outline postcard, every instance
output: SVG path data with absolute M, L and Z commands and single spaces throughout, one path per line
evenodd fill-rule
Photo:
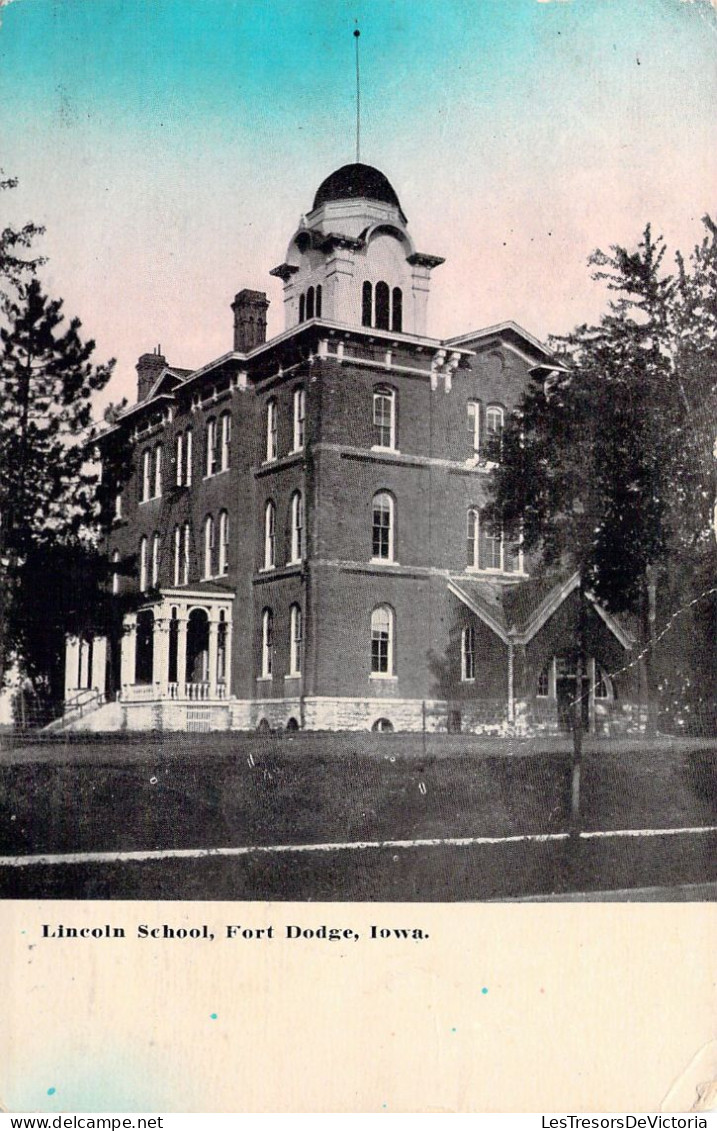
M 0 1109 L 13 1113 L 543 1113 L 541 1127 L 556 1113 L 652 1113 L 654 1126 L 704 1128 L 717 1100 L 714 957 L 717 836 L 714 710 L 716 301 L 715 6 L 707 0 L 359 0 L 100 0 L 17 0 L 0 5 L 2 155 L 0 249 L 0 563 L 0 931 L 5 1025 L 0 1041 Z

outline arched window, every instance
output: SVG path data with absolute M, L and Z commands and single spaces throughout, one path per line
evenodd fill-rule
M 375 324 L 376 328 L 388 330 L 390 327 L 389 309 L 390 305 L 390 293 L 388 285 L 384 281 L 380 281 L 376 284 L 375 291 Z
M 303 557 L 303 537 L 304 517 L 303 498 L 301 492 L 297 491 L 292 495 L 291 504 L 291 554 L 290 561 L 293 563 L 300 562 Z
M 391 676 L 393 672 L 394 624 L 394 615 L 392 609 L 388 606 L 380 606 L 373 610 L 371 617 L 371 674 L 379 676 Z
M 392 293 L 391 329 L 395 332 L 402 332 L 402 291 L 399 287 L 394 287 Z
M 162 493 L 162 448 L 161 444 L 156 444 L 154 452 L 154 490 L 153 488 L 154 497 L 160 497 Z
M 187 428 L 185 438 L 185 473 L 184 482 L 186 486 L 191 486 L 192 482 L 192 458 L 193 450 L 192 443 L 193 439 L 192 428 Z
M 384 386 L 378 386 L 374 389 L 373 398 L 373 447 L 392 449 L 396 448 L 396 394 L 391 388 Z
M 474 401 L 469 401 L 466 406 L 467 416 L 468 448 L 470 456 L 477 458 L 480 452 L 480 402 Z
M 151 467 L 152 455 L 150 450 L 146 449 L 143 453 L 142 460 L 142 488 L 141 501 L 145 502 L 149 500 L 151 496 Z
M 289 675 L 294 676 L 300 675 L 301 671 L 302 627 L 302 615 L 300 607 L 296 604 L 292 604 L 290 610 L 290 644 L 289 667 Z
M 159 532 L 155 532 L 152 543 L 152 567 L 151 571 L 152 579 L 152 585 L 156 587 L 159 582 L 160 556 L 160 549 L 161 545 Z
M 184 482 L 184 438 L 181 432 L 176 435 L 175 452 L 175 481 L 177 486 L 183 486 Z
M 503 539 L 502 534 L 492 533 L 485 521 L 481 521 L 480 526 L 479 553 L 479 565 L 481 569 L 492 571 L 503 571 Z
M 148 548 L 146 535 L 141 537 L 140 544 L 140 564 L 139 577 L 140 591 L 145 592 L 148 586 Z
M 466 564 L 468 568 L 478 568 L 479 560 L 479 519 L 477 509 L 470 508 L 467 515 Z
M 119 575 L 117 567 L 120 559 L 119 550 L 116 549 L 113 553 L 112 558 L 113 567 L 112 578 L 112 594 L 116 596 L 119 592 Z
M 274 502 L 270 500 L 266 504 L 265 508 L 264 523 L 264 569 L 271 569 L 275 568 L 276 561 L 275 552 L 276 537 L 275 526 L 275 517 L 276 515 Z
M 604 700 L 611 698 L 612 685 L 610 679 L 600 666 L 596 662 L 595 667 L 595 674 L 594 695 L 595 699 Z
M 299 323 L 303 323 L 305 319 L 305 295 L 302 293 L 299 297 Z
M 180 526 L 176 525 L 174 529 L 174 548 L 173 571 L 173 582 L 176 587 L 181 583 L 182 571 L 182 532 Z
M 504 412 L 502 407 L 498 406 L 489 406 L 486 410 L 486 435 L 487 441 L 491 448 L 495 448 L 499 444 L 504 425 Z M 491 453 L 492 458 L 497 458 L 499 453 L 494 450 Z
M 230 456 L 231 430 L 231 416 L 229 412 L 223 412 L 220 418 L 220 423 L 221 427 L 220 432 L 221 436 L 220 457 L 220 470 L 224 471 L 229 468 Z
M 465 681 L 471 681 L 475 679 L 475 631 L 473 626 L 467 626 L 462 631 L 462 679 Z
M 316 291 L 316 299 L 315 314 L 317 318 L 320 318 L 322 314 L 322 286 L 317 284 Z
M 181 583 L 185 585 L 189 583 L 190 575 L 190 526 L 189 522 L 185 522 L 183 529 L 183 545 L 182 568 L 182 579 Z
M 315 294 L 314 287 L 310 286 L 308 289 L 306 299 L 306 319 L 311 320 L 314 316 L 314 310 Z
M 209 477 L 215 474 L 217 465 L 217 441 L 216 420 L 212 418 L 207 421 L 205 437 L 205 475 Z
M 372 284 L 368 281 L 364 281 L 362 289 L 362 326 L 371 327 L 373 320 L 373 291 Z
M 222 576 L 228 574 L 229 525 L 228 518 L 228 511 L 222 510 L 219 516 L 219 575 Z
M 273 614 L 270 608 L 265 608 L 262 613 L 261 669 L 261 676 L 266 679 L 271 678 L 273 665 Z
M 212 516 L 208 515 L 205 519 L 204 528 L 204 570 L 203 575 L 204 579 L 208 579 L 212 577 L 213 573 L 214 540 L 214 521 Z
M 372 513 L 372 556 L 374 560 L 392 561 L 394 557 L 394 501 L 392 495 L 385 491 L 381 491 L 374 495 Z
M 305 428 L 305 390 L 300 387 L 294 390 L 293 399 L 293 451 L 301 450 L 304 446 Z
M 278 448 L 278 413 L 276 400 L 272 398 L 268 402 L 266 408 L 266 461 L 272 461 L 277 458 Z

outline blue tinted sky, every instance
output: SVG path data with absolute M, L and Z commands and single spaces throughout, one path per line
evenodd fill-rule
M 266 272 L 283 259 L 288 238 L 324 176 L 354 157 L 353 19 L 362 29 L 362 159 L 381 168 L 395 185 L 419 248 L 447 258 L 435 276 L 428 322 L 437 337 L 512 318 L 540 337 L 598 314 L 603 299 L 584 264 L 593 247 L 635 242 L 646 221 L 686 250 L 700 237 L 700 215 L 716 210 L 717 13 L 708 0 L 190 0 L 16 0 L 0 11 L 0 127 L 2 165 L 21 185 L 1 202 L 12 218 L 46 223 L 47 283 L 97 340 L 99 355 L 119 357 L 115 396 L 132 391 L 135 356 L 159 342 L 175 364 L 199 365 L 231 347 L 231 297 L 244 285 L 267 289 L 272 299 L 270 333 L 283 328 L 280 287 Z

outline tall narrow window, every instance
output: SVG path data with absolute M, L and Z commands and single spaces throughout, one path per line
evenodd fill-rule
M 222 471 L 229 469 L 230 457 L 231 431 L 231 416 L 229 412 L 223 412 L 220 418 L 221 428 L 220 469 Z
M 478 458 L 480 451 L 480 402 L 470 401 L 467 404 L 467 418 L 468 448 L 470 455 L 474 458 Z
M 322 314 L 322 286 L 317 284 L 316 291 L 316 299 L 315 314 L 317 318 L 320 318 Z
M 173 567 L 173 582 L 176 587 L 181 583 L 182 571 L 182 532 L 180 526 L 176 525 L 174 529 L 174 544 Z
M 140 588 L 142 592 L 146 591 L 148 584 L 148 550 L 147 539 L 144 535 L 140 541 L 140 574 L 139 578 Z
M 266 460 L 271 461 L 277 459 L 278 449 L 278 410 L 276 400 L 272 398 L 267 404 L 266 411 Z
M 183 545 L 182 568 L 182 584 L 188 585 L 190 577 L 190 526 L 189 522 L 185 522 L 183 529 Z
M 394 622 L 393 611 L 387 606 L 380 606 L 371 613 L 371 671 L 373 675 L 393 675 L 393 652 Z
M 113 553 L 112 558 L 113 567 L 112 578 L 112 594 L 116 596 L 119 592 L 119 578 L 118 565 L 120 556 L 119 554 L 119 550 L 116 549 Z
M 395 332 L 402 332 L 402 291 L 399 287 L 394 287 L 392 293 L 391 329 Z
M 303 538 L 304 516 L 303 499 L 300 491 L 293 493 L 291 504 L 291 562 L 294 563 L 301 561 L 303 556 Z
M 270 608 L 264 608 L 262 615 L 262 637 L 261 660 L 261 672 L 262 678 L 271 678 L 273 665 L 273 614 Z
M 498 448 L 504 425 L 504 414 L 503 409 L 499 406 L 489 406 L 486 411 L 486 437 L 491 449 L 491 455 L 493 459 L 498 458 L 499 452 L 495 449 Z
M 294 390 L 293 399 L 293 451 L 301 450 L 304 446 L 305 428 L 305 390 L 301 387 Z
M 142 461 L 142 489 L 141 502 L 147 502 L 151 496 L 151 465 L 152 455 L 149 449 L 146 449 L 143 454 Z
M 383 491 L 376 494 L 373 499 L 372 524 L 372 556 L 374 560 L 392 561 L 394 556 L 394 498 L 387 492 Z
M 175 468 L 176 476 L 175 481 L 177 486 L 183 486 L 184 482 L 184 437 L 181 432 L 176 435 L 175 456 Z
M 538 697 L 545 698 L 549 696 L 550 688 L 550 669 L 552 666 L 552 662 L 547 663 L 539 673 L 537 684 L 536 693 Z
M 300 607 L 294 603 L 290 610 L 290 644 L 289 667 L 289 675 L 294 676 L 300 675 L 301 669 L 302 631 L 302 615 Z
M 373 320 L 373 291 L 372 284 L 368 281 L 364 281 L 362 289 L 362 326 L 371 327 Z
M 462 680 L 475 680 L 475 630 L 471 625 L 462 630 Z
M 264 522 L 264 569 L 271 569 L 275 567 L 275 544 L 276 540 L 275 523 L 275 505 L 270 499 L 266 504 Z
M 191 486 L 192 482 L 192 474 L 193 466 L 192 462 L 193 456 L 193 448 L 192 444 L 193 438 L 192 428 L 188 428 L 186 432 L 185 443 L 185 475 L 184 482 L 186 486 Z
M 479 525 L 478 512 L 471 508 L 467 514 L 466 564 L 468 568 L 477 568 L 479 560 Z
M 480 538 L 479 563 L 481 569 L 499 571 L 503 570 L 503 539 L 501 534 L 496 534 L 490 530 L 485 522 L 481 522 Z
M 160 556 L 160 550 L 161 544 L 160 539 L 160 535 L 157 531 L 153 536 L 152 547 L 152 567 L 151 571 L 152 581 L 152 585 L 156 587 L 159 582 Z
M 379 387 L 374 390 L 373 399 L 373 445 L 380 448 L 395 449 L 396 445 L 396 398 L 392 389 L 384 387 Z
M 299 298 L 299 323 L 303 323 L 305 319 L 305 295 L 302 293 Z
M 214 531 L 214 518 L 210 515 L 205 518 L 204 529 L 204 571 L 203 575 L 205 579 L 211 578 L 213 574 Z
M 162 493 L 162 449 L 161 444 L 156 444 L 154 452 L 154 497 L 160 497 Z
M 119 521 L 122 517 L 122 491 L 118 490 L 115 495 L 114 506 L 114 519 Z
M 206 448 L 205 475 L 208 477 L 215 474 L 217 465 L 217 457 L 216 446 L 217 442 L 216 427 L 216 420 L 212 417 L 207 423 L 205 436 Z
M 375 294 L 375 326 L 380 329 L 388 330 L 390 328 L 389 321 L 390 292 L 388 285 L 383 281 L 376 283 Z
M 219 575 L 222 576 L 228 574 L 229 527 L 228 514 L 227 510 L 221 510 L 219 517 Z
M 306 299 L 306 319 L 311 320 L 314 316 L 314 310 L 315 294 L 314 287 L 310 286 L 308 289 Z

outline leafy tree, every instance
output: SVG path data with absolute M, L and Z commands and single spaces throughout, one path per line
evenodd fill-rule
M 654 687 L 653 650 L 655 635 L 655 571 L 669 560 L 680 540 L 686 545 L 703 537 L 709 498 L 690 499 L 691 512 L 686 520 L 683 506 L 699 478 L 704 442 L 696 437 L 692 411 L 709 362 L 707 348 L 695 326 L 701 305 L 714 299 L 714 256 L 707 243 L 677 279 L 663 271 L 665 245 L 661 238 L 655 240 L 648 225 L 635 251 L 616 246 L 593 254 L 594 277 L 606 283 L 612 297 L 598 326 L 579 326 L 571 335 L 555 341 L 559 354 L 555 367 L 535 371 L 522 402 L 504 431 L 489 515 L 494 526 L 521 538 L 525 552 L 539 551 L 544 571 L 569 568 L 580 573 L 580 611 L 588 593 L 611 611 L 638 614 L 641 623 L 648 688 Z M 574 716 L 573 816 L 577 820 L 582 738 L 582 710 L 576 701 Z M 576 628 L 577 688 L 581 687 L 586 661 L 585 621 L 581 611 Z
M 101 568 L 97 550 L 98 530 L 108 516 L 109 500 L 97 506 L 98 468 L 92 457 L 97 430 L 92 419 L 92 397 L 106 386 L 115 363 L 93 364 L 94 341 L 82 341 L 78 318 L 65 323 L 61 301 L 48 298 L 35 278 L 19 284 L 16 297 L 6 303 L 8 325 L 0 330 L 0 465 L 4 471 L 0 482 L 1 558 L 4 563 L 0 623 L 0 673 L 10 656 L 18 660 L 25 671 L 48 690 L 57 691 L 54 669 L 65 632 L 100 610 L 107 566 Z

